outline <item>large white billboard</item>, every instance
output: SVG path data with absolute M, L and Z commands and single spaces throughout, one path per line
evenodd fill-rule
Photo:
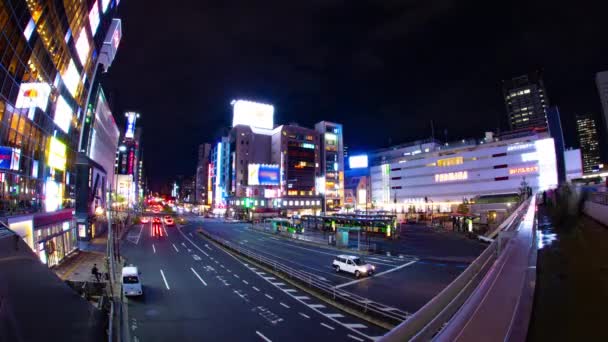
M 125 134 L 125 138 L 130 138 L 130 139 L 134 138 L 136 120 L 139 116 L 139 114 L 135 112 L 128 112 L 124 114 L 127 118 L 127 124 Z
M 39 82 L 27 83 L 21 83 L 18 95 L 15 105 L 16 108 L 32 108 L 39 107 L 42 111 L 46 111 L 48 103 L 49 96 L 51 91 L 50 85 L 46 83 L 37 83 Z
M 368 156 L 366 155 L 359 155 L 355 156 L 350 156 L 349 159 L 349 166 L 351 169 L 360 168 L 367 168 L 368 166 Z
M 242 100 L 237 100 L 232 102 L 233 108 L 233 122 L 232 127 L 239 125 L 268 129 L 274 129 L 274 108 L 272 105 Z

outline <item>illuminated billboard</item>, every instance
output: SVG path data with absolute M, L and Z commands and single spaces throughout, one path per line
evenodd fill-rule
M 135 112 L 128 112 L 124 114 L 127 118 L 127 124 L 125 134 L 125 138 L 134 138 L 134 136 L 136 120 L 139 116 L 139 114 Z
M 16 148 L 4 146 L 0 146 L 0 169 L 19 170 L 19 166 L 21 154 L 21 150 Z
M 77 70 L 73 60 L 70 59 L 70 61 L 66 70 L 62 75 L 63 82 L 70 93 L 74 97 L 76 96 L 76 92 L 80 81 L 80 75 Z
M 98 4 L 98 1 L 96 0 L 94 3 L 92 8 L 88 15 L 89 19 L 89 22 L 92 34 L 94 36 L 98 28 L 100 21 L 100 16 Z
M 45 183 L 45 212 L 51 212 L 55 211 L 60 208 L 61 204 L 63 200 L 63 191 L 62 184 L 56 182 L 48 178 Z
M 274 129 L 274 107 L 271 105 L 242 100 L 232 101 L 233 109 L 233 122 L 232 126 L 241 125 L 266 129 Z
M 48 160 L 48 166 L 59 170 L 65 170 L 66 164 L 66 145 L 55 137 L 51 137 L 50 140 Z
M 73 110 L 63 97 L 62 95 L 58 96 L 56 107 L 53 120 L 58 127 L 66 133 L 68 134 L 71 123 L 73 115 Z
M 104 14 L 107 11 L 108 7 L 109 3 L 110 5 L 111 0 L 101 0 L 102 2 L 102 10 Z
M 75 44 L 77 54 L 82 65 L 85 66 L 87 63 L 88 56 L 90 49 L 90 45 L 86 32 L 85 28 L 83 27 L 80 32 Z
M 279 165 L 259 164 L 248 164 L 248 185 L 279 185 Z
M 49 97 L 51 90 L 50 84 L 45 83 L 21 83 L 17 99 L 15 105 L 16 108 L 32 108 L 39 107 L 42 111 L 46 111 Z
M 349 166 L 351 169 L 360 168 L 367 168 L 368 166 L 368 156 L 366 155 L 359 155 L 355 156 L 350 156 L 349 159 Z

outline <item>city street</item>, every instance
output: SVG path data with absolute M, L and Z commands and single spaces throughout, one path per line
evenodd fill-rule
M 179 228 L 163 226 L 161 236 L 152 236 L 151 224 L 133 226 L 122 245 L 122 251 L 128 262 L 139 268 L 144 288 L 144 296 L 140 298 L 132 297 L 128 299 L 129 325 L 132 341 L 164 341 L 168 339 L 184 341 L 219 340 L 234 341 L 310 341 L 316 339 L 338 341 L 369 341 L 385 333 L 385 330 L 328 306 L 304 293 L 289 286 L 274 277 L 243 262 L 213 245 L 195 233 L 196 225 L 187 225 Z
M 356 278 L 352 275 L 344 272 L 336 273 L 332 266 L 333 257 L 339 254 L 353 254 L 349 251 L 344 251 L 292 241 L 288 239 L 250 229 L 249 224 L 239 223 L 228 223 L 218 220 L 206 219 L 199 225 L 212 234 L 234 242 L 272 259 L 287 266 L 307 272 L 313 277 L 344 290 L 354 293 L 372 300 L 406 312 L 412 313 L 421 307 L 438 293 L 462 272 L 468 264 L 460 262 L 437 261 L 430 259 L 421 259 L 414 255 L 376 255 L 362 256 L 364 260 L 376 266 L 376 273 L 371 277 Z M 425 250 L 433 246 L 424 246 Z

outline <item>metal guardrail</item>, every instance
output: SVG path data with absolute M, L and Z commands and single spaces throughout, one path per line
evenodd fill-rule
M 603 205 L 608 206 L 608 192 L 594 192 L 590 194 L 590 200 L 595 203 Z
M 271 269 L 275 272 L 297 282 L 322 295 L 327 299 L 348 306 L 392 325 L 396 325 L 405 320 L 410 316 L 407 312 L 379 303 L 358 295 L 336 288 L 317 279 L 314 275 L 294 269 L 265 256 L 256 253 L 249 249 L 240 246 L 222 238 L 213 235 L 201 229 L 203 235 L 219 244 L 252 260 Z
M 513 230 L 522 219 L 530 200 L 527 200 L 505 220 L 505 224 L 501 226 L 502 232 L 457 278 L 407 320 L 386 334 L 380 341 L 385 342 L 398 342 L 411 340 L 416 341 L 430 341 L 436 333 L 441 330 L 444 326 L 465 302 L 495 262 L 505 243 L 502 235 L 511 235 Z

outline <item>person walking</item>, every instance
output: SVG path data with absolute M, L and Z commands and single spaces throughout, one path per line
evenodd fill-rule
M 91 272 L 95 277 L 98 283 L 100 280 L 100 274 L 98 269 L 96 265 L 97 264 L 94 264 L 91 270 Z

